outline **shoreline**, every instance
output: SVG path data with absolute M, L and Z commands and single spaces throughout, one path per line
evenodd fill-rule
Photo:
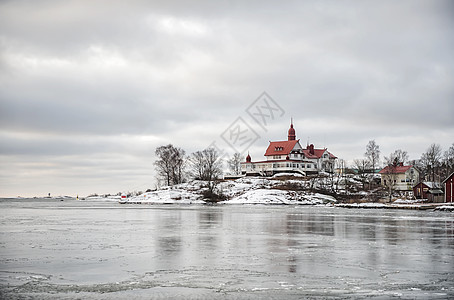
M 368 202 L 358 203 L 348 203 L 326 204 L 322 204 L 280 203 L 228 203 L 228 201 L 224 201 L 215 203 L 209 202 L 182 203 L 172 202 L 165 203 L 159 202 L 161 203 L 146 201 L 123 201 L 118 204 L 147 205 L 159 205 L 167 206 L 174 205 L 245 205 L 252 206 L 256 205 L 273 206 L 287 206 L 291 205 L 300 206 L 319 206 L 334 207 L 352 209 L 389 209 L 422 210 L 450 211 L 454 212 L 454 204 L 450 203 L 436 203 L 414 204 L 388 204 Z
M 454 211 L 454 203 L 435 203 L 413 204 L 396 204 L 390 203 L 386 204 L 380 203 L 364 202 L 366 203 L 348 203 L 350 204 L 341 203 L 333 205 L 337 207 L 347 208 L 351 208 L 374 209 L 401 209 L 422 210 L 439 210 Z

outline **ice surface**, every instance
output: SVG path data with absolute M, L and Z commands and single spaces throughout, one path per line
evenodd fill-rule
M 0 220 L 0 299 L 148 299 L 164 298 L 181 299 L 256 299 L 347 298 L 385 298 L 398 297 L 416 299 L 438 298 L 445 299 L 454 297 L 454 223 L 451 213 L 405 210 L 361 210 L 311 206 L 185 205 L 122 205 L 114 202 L 98 201 L 76 201 L 27 200 L 23 201 L 0 201 L 2 216 Z M 274 199 L 286 191 L 277 190 L 275 195 L 263 190 L 264 196 Z

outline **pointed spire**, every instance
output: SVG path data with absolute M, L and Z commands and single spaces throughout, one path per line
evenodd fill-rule
M 293 127 L 293 118 L 291 118 L 291 125 L 289 130 L 288 131 L 288 141 L 295 140 L 296 140 L 296 136 L 295 129 Z
M 251 161 L 251 157 L 249 153 L 249 152 L 248 150 L 248 154 L 246 158 L 246 162 L 250 163 Z

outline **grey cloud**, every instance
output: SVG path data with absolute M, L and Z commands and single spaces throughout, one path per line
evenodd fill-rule
M 411 154 L 424 151 L 431 142 L 453 143 L 437 140 L 442 130 L 454 136 L 454 106 L 453 5 L 451 1 L 390 1 L 372 2 L 344 1 L 341 5 L 327 1 L 289 1 L 277 4 L 273 1 L 200 1 L 192 2 L 170 1 L 59 1 L 1 1 L 0 6 L 0 130 L 2 159 L 7 161 L 16 154 L 29 163 L 53 156 L 62 168 L 55 166 L 55 174 L 62 174 L 65 164 L 72 167 L 75 156 L 86 163 L 86 173 L 104 174 L 101 169 L 135 171 L 116 160 L 131 155 L 130 165 L 136 167 L 161 143 L 171 142 L 190 151 L 203 148 L 222 133 L 238 116 L 246 116 L 245 110 L 263 91 L 267 91 L 298 124 L 297 133 L 304 142 L 309 135 L 314 142 L 333 146 L 335 154 L 349 160 L 361 155 L 368 139 L 378 139 L 384 149 L 409 145 Z M 279 125 L 285 134 L 288 124 L 287 118 L 267 132 L 260 132 L 262 142 L 281 137 Z M 90 155 L 112 155 L 113 159 L 90 166 Z M 130 147 L 121 144 L 116 137 L 122 137 Z M 14 169 L 14 164 L 7 164 L 6 171 Z M 107 176 L 117 179 L 113 170 Z

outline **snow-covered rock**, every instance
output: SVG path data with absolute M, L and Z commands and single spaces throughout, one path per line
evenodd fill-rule
M 200 193 L 203 189 L 203 184 L 199 181 L 194 181 L 190 183 L 186 183 L 170 187 L 167 186 L 155 191 L 145 193 L 138 196 L 132 197 L 127 199 L 126 203 L 139 203 L 162 204 L 191 204 L 204 203 L 204 202 Z
M 380 203 L 353 203 L 349 204 L 343 203 L 345 204 L 335 204 L 336 207 L 351 208 L 386 208 L 387 206 L 386 204 Z
M 439 206 L 435 208 L 435 210 L 440 211 L 445 211 L 454 212 L 454 205 L 441 205 L 443 206 Z
M 230 200 L 223 202 L 230 204 L 289 204 L 288 198 L 287 191 L 268 189 L 253 189 L 255 190 L 250 190 L 246 192 L 241 195 Z
M 428 199 L 418 199 L 414 200 L 404 199 L 398 199 L 394 201 L 393 204 L 414 204 L 428 202 Z
M 303 177 L 305 176 L 299 173 L 278 173 L 272 176 L 274 177 L 271 178 L 287 177 L 287 176 L 290 177 Z
M 279 188 L 288 183 L 293 184 L 300 183 L 300 180 L 288 180 L 272 179 L 256 177 L 245 177 L 234 180 L 229 180 L 221 182 L 217 186 L 218 191 L 226 196 L 227 200 L 220 202 L 223 204 L 283 204 L 306 205 L 326 204 L 336 202 L 336 198 L 326 195 L 317 193 L 313 194 L 303 191 L 296 191 Z M 206 183 L 202 181 L 193 181 L 186 183 L 170 187 L 164 187 L 156 191 L 145 193 L 139 196 L 129 198 L 124 202 L 129 203 L 171 204 L 200 204 L 205 203 L 202 194 L 206 187 Z

